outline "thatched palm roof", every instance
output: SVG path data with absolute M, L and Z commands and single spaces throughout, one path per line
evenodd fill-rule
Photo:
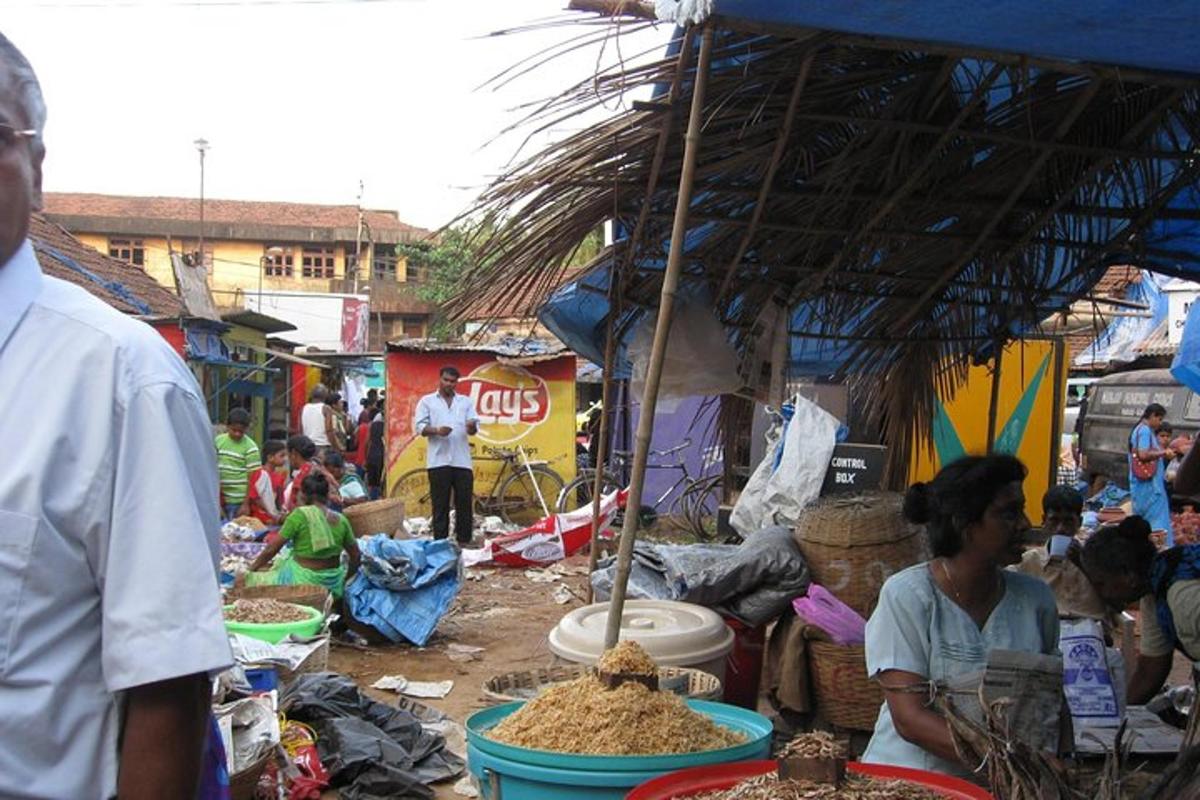
M 715 42 L 687 232 L 685 282 L 710 301 L 746 353 L 758 337 L 765 310 L 782 305 L 794 310 L 800 349 L 833 352 L 845 375 L 871 374 L 896 459 L 906 459 L 912 423 L 927 421 L 934 407 L 934 386 L 950 389 L 959 370 L 942 370 L 947 361 L 960 365 L 1078 298 L 1113 261 L 1152 263 L 1166 271 L 1200 270 L 1195 254 L 1160 240 L 1163 223 L 1200 221 L 1194 204 L 1167 208 L 1180 191 L 1197 192 L 1200 164 L 1191 151 L 1200 131 L 1199 80 L 1184 76 L 1137 73 L 879 42 L 829 32 L 799 31 L 780 36 L 722 26 Z M 626 235 L 608 256 L 625 268 L 621 287 L 626 309 L 656 306 L 670 237 L 694 73 L 692 39 L 651 64 L 605 72 L 557 97 L 530 117 L 542 125 L 641 87 L 656 86 L 658 98 L 592 127 L 519 164 L 485 191 L 474 211 L 503 221 L 481 245 L 485 268 L 464 283 L 493 289 L 457 298 L 456 312 L 478 318 L 496 302 L 540 302 L 585 232 L 615 216 Z

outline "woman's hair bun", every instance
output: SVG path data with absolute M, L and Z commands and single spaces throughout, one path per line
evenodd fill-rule
M 905 518 L 914 524 L 927 524 L 933 517 L 933 497 L 930 485 L 923 482 L 918 482 L 910 486 L 905 495 L 902 511 Z
M 1137 541 L 1150 540 L 1152 531 L 1151 527 L 1147 520 L 1140 516 L 1134 515 L 1124 518 L 1117 526 L 1117 532 L 1122 538 L 1133 541 Z

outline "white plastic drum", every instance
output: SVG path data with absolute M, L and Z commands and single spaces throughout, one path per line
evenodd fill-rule
M 734 633 L 715 612 L 699 605 L 665 600 L 629 600 L 624 605 L 619 639 L 637 641 L 659 665 L 697 668 L 714 675 L 724 682 L 727 656 L 734 646 Z M 567 661 L 590 665 L 595 664 L 603 653 L 609 603 L 599 603 L 570 611 L 549 634 L 550 648 L 555 655 Z

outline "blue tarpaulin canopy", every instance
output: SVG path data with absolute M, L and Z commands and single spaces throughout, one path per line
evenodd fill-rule
M 986 354 L 1000 338 L 1026 333 L 1085 293 L 1109 264 L 1131 262 L 1166 275 L 1200 276 L 1200 189 L 1187 159 L 1195 135 L 1200 54 L 1192 40 L 1200 25 L 1200 3 L 1169 0 L 1144 4 L 1085 2 L 987 4 L 829 1 L 715 0 L 712 21 L 720 31 L 712 75 L 737 74 L 750 115 L 738 124 L 763 130 L 768 145 L 782 123 L 764 124 L 764 118 L 791 113 L 796 160 L 785 154 L 768 193 L 758 193 L 769 148 L 754 162 L 719 170 L 737 157 L 732 142 L 717 145 L 721 158 L 705 167 L 691 204 L 682 291 L 713 295 L 737 237 L 753 223 L 755 203 L 765 198 L 780 214 L 763 213 L 723 301 L 732 340 L 745 342 L 752 315 L 764 308 L 762 283 L 805 280 L 778 267 L 778 260 L 811 258 L 805 274 L 820 275 L 823 292 L 784 286 L 771 299 L 791 306 L 790 374 L 819 376 L 874 362 L 864 353 L 904 334 L 872 325 L 899 296 L 909 295 L 917 306 L 905 334 L 915 341 L 923 334 L 947 352 Z M 915 155 L 878 164 L 899 171 L 892 183 L 875 186 L 879 194 L 822 226 L 821 198 L 843 203 L 850 187 L 821 186 L 811 163 L 826 146 L 830 162 L 889 124 L 899 127 L 895 145 L 945 146 L 949 160 L 957 142 L 966 158 L 919 191 L 904 182 L 918 170 L 938 171 Z M 603 358 L 612 258 L 622 259 L 634 226 L 634 210 L 617 220 L 617 243 L 586 275 L 556 290 L 539 310 L 541 321 L 573 349 L 598 364 Z M 788 112 L 781 103 L 790 87 L 772 65 L 788 50 L 817 47 L 817 63 L 845 56 L 832 48 L 893 51 L 881 61 L 855 56 L 839 69 L 863 69 L 859 101 L 807 96 L 820 91 L 811 77 Z M 664 228 L 677 178 L 670 172 L 658 181 L 660 221 L 636 258 L 620 321 L 616 377 L 629 374 L 624 349 L 635 322 L 652 308 L 670 240 Z M 895 99 L 905 83 L 922 79 L 934 63 L 954 99 L 942 115 L 918 114 Z M 924 275 L 896 253 L 922 246 L 949 266 Z M 887 211 L 899 217 L 900 203 L 880 209 L 890 192 L 926 204 L 901 225 L 888 225 Z M 1156 102 L 1120 111 L 1131 119 L 1115 117 L 1117 104 L 1136 92 L 1155 93 Z M 989 186 L 989 170 L 1013 173 L 987 200 L 965 188 Z M 1004 158 L 1006 146 L 1021 147 L 1020 139 L 1040 141 L 1023 163 Z M 918 325 L 920 319 L 954 319 L 957 336 Z M 706 140 L 721 134 L 714 110 L 706 121 Z M 1039 124 L 1035 115 L 1038 101 L 1056 110 Z M 864 215 L 873 219 L 870 235 L 855 235 Z M 939 236 L 956 245 L 947 251 L 932 253 Z M 1125 76 L 1140 85 L 1110 94 Z M 921 288 L 933 281 L 945 290 L 926 297 Z M 1116 125 L 1127 126 L 1106 144 L 1101 137 Z M 798 223 L 789 250 L 779 241 Z M 616 151 L 596 153 L 597 162 L 617 158 Z M 808 207 L 780 195 L 814 198 Z M 876 268 L 894 281 L 870 280 Z M 660 81 L 654 93 L 661 101 L 668 87 Z M 879 76 L 882 69 L 895 70 L 894 82 Z M 961 134 L 935 138 L 939 127 Z M 960 260 L 957 253 L 973 246 L 977 252 Z M 988 81 L 1003 63 L 1003 77 Z M 748 134 L 735 144 L 756 144 Z M 668 52 L 679 50 L 678 33 Z M 1011 125 L 1018 112 L 1029 118 Z M 838 262 L 823 271 L 821 260 Z
M 894 468 L 906 466 L 914 424 L 933 416 L 939 386 L 952 385 L 944 366 L 987 357 L 1004 340 L 1038 331 L 1042 322 L 1084 296 L 1111 264 L 1132 264 L 1167 276 L 1200 277 L 1200 58 L 1191 39 L 1200 27 L 1200 3 L 1169 0 L 1132 5 L 1113 2 L 996 3 L 713 0 L 707 22 L 677 31 L 659 61 L 605 70 L 532 111 L 530 122 L 542 124 L 609 103 L 625 110 L 532 156 L 486 189 L 473 211 L 497 223 L 480 242 L 479 259 L 451 310 L 470 319 L 528 301 L 548 328 L 579 354 L 601 362 L 609 321 L 610 272 L 620 274 L 616 377 L 628 373 L 626 347 L 640 320 L 657 311 L 671 245 L 681 257 L 679 294 L 706 299 L 740 356 L 741 379 L 757 394 L 766 390 L 766 362 L 781 311 L 789 322 L 791 375 L 874 375 L 863 401 L 878 414 Z M 615 240 L 585 274 L 562 286 L 566 266 L 586 232 L 611 219 Z M 678 193 L 691 178 L 684 221 L 677 218 Z M 700 64 L 706 64 L 704 102 L 697 102 Z M 650 14 L 642 4 L 619 4 L 622 13 Z M 686 146 L 690 143 L 695 168 L 685 179 Z M 675 224 L 683 224 L 683 242 L 673 242 Z M 688 128 L 693 107 L 700 125 Z M 652 100 L 630 102 L 644 90 Z

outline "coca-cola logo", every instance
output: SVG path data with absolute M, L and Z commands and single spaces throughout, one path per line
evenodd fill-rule
M 457 391 L 471 398 L 480 421 L 480 439 L 495 444 L 504 444 L 516 441 L 524 437 L 535 427 L 548 419 L 551 405 L 549 392 L 544 380 L 521 367 L 492 362 L 477 368 L 459 381 Z

